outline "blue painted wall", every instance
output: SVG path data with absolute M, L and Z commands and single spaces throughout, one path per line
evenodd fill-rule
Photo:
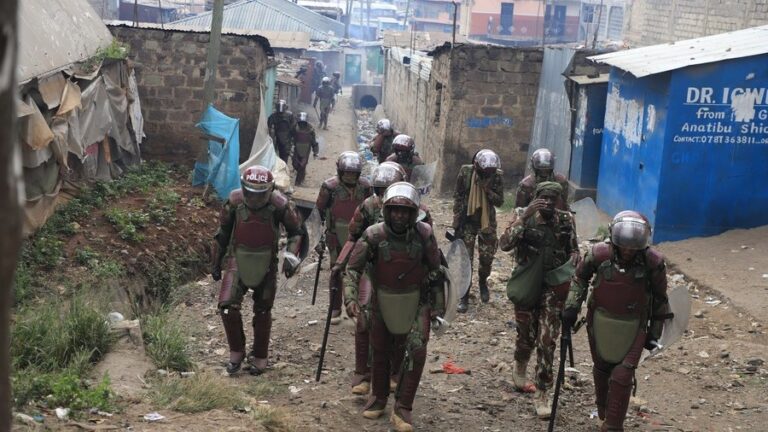
M 597 185 L 605 114 L 607 83 L 580 86 L 577 93 L 578 100 L 574 134 L 572 141 L 570 180 L 582 188 L 595 189 Z
M 670 74 L 662 74 L 639 79 L 614 68 L 611 72 L 608 90 L 597 190 L 597 205 L 611 216 L 627 208 L 637 210 L 646 215 L 651 223 L 655 223 L 661 173 L 667 97 Z
M 667 122 L 667 134 L 665 142 L 663 175 L 656 226 L 655 240 L 660 241 L 712 235 L 734 228 L 748 228 L 768 224 L 768 54 L 683 69 L 673 72 L 669 96 L 671 109 Z
M 768 73 L 768 55 L 764 55 L 686 68 L 639 79 L 616 69 L 612 70 L 609 85 L 598 182 L 598 206 L 610 214 L 626 209 L 634 209 L 646 214 L 654 227 L 654 242 L 678 240 L 691 237 L 714 235 L 733 228 L 748 228 L 768 224 Z

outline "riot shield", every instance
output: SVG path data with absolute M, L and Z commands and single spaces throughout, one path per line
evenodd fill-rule
M 450 281 L 450 293 L 446 292 L 446 315 L 445 319 L 450 322 L 455 318 L 456 305 L 459 299 L 465 295 L 469 289 L 472 273 L 471 262 L 465 245 L 463 240 L 456 240 L 450 243 L 448 251 L 445 255 L 448 267 L 447 274 Z
M 673 318 L 665 321 L 661 336 L 656 347 L 650 352 L 644 351 L 640 361 L 641 363 L 647 359 L 656 355 L 667 348 L 669 345 L 674 343 L 681 339 L 688 325 L 691 307 L 691 298 L 686 286 L 682 285 L 678 285 L 667 292 L 670 310 L 674 316 Z
M 668 296 L 670 309 L 674 315 L 672 319 L 666 321 L 662 333 L 659 343 L 664 347 L 676 342 L 681 339 L 687 327 L 690 318 L 691 302 L 691 298 L 686 286 L 682 285 L 678 285 L 668 292 Z
M 309 250 L 313 250 L 320 240 L 322 236 L 324 228 L 317 208 L 313 208 L 312 212 L 310 214 L 304 222 L 305 227 L 308 235 L 308 243 Z
M 437 165 L 437 160 L 424 165 L 418 165 L 414 167 L 409 179 L 409 182 L 417 188 L 422 195 L 428 194 L 433 184 Z

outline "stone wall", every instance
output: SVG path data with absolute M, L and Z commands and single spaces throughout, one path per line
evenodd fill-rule
M 541 49 L 460 45 L 452 52 L 447 46 L 434 50 L 429 80 L 414 72 L 413 67 L 404 65 L 389 55 L 386 62 L 384 93 L 384 105 L 388 116 L 399 130 L 414 137 L 419 151 L 426 162 L 438 161 L 435 183 L 436 192 L 449 194 L 453 191 L 456 173 L 462 164 L 470 163 L 473 156 L 479 149 L 490 148 L 501 156 L 507 187 L 512 188 L 524 173 L 535 113 L 536 98 L 543 56 Z
M 147 138 L 143 146 L 143 153 L 148 156 L 194 159 L 197 150 L 201 144 L 200 133 L 194 126 L 200 119 L 203 109 L 204 81 L 209 34 L 201 33 L 117 26 L 110 26 L 110 30 L 117 39 L 130 45 L 129 58 L 136 63 L 138 85 Z M 256 129 L 260 106 L 260 88 L 271 51 L 267 40 L 259 36 L 222 35 L 221 52 L 217 74 L 215 107 L 226 114 L 240 119 L 241 158 L 248 155 Z
M 626 20 L 625 39 L 631 46 L 645 46 L 705 36 L 768 24 L 768 0 L 633 0 Z

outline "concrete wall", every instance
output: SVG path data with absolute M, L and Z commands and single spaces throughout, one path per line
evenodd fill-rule
M 625 40 L 632 46 L 645 46 L 699 37 L 768 24 L 768 0 L 633 0 L 627 15 L 625 31 Z
M 203 82 L 207 57 L 208 35 L 203 33 L 169 31 L 118 26 L 109 28 L 116 38 L 130 45 L 129 58 L 136 63 L 138 84 L 147 137 L 142 149 L 145 155 L 158 157 L 181 156 L 193 158 L 198 147 L 201 143 L 198 130 L 193 126 L 199 121 L 203 108 Z M 269 46 L 266 39 L 259 37 L 223 35 L 216 87 L 215 107 L 226 114 L 240 119 L 241 157 L 248 154 L 255 133 L 260 106 L 260 88 L 268 60 L 267 53 Z
M 429 82 L 411 72 L 408 68 L 388 57 L 386 70 L 384 104 L 387 113 L 401 131 L 415 137 L 418 150 L 427 162 L 438 160 L 438 169 L 436 175 L 436 190 L 441 193 L 452 193 L 455 183 L 455 176 L 460 165 L 470 162 L 475 152 L 488 147 L 501 156 L 507 187 L 511 188 L 523 176 L 534 120 L 537 91 L 543 55 L 540 49 L 463 45 L 456 48 L 451 55 L 450 49 L 439 49 L 434 55 Z

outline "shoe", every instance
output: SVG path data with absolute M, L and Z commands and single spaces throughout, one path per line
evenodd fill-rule
M 490 299 L 489 290 L 486 284 L 481 284 L 479 285 L 480 295 L 482 303 L 488 303 Z
M 384 413 L 385 409 L 385 405 L 377 402 L 373 402 L 370 406 L 363 411 L 363 417 L 373 420 L 377 419 Z
M 367 395 L 370 391 L 370 383 L 367 381 L 363 381 L 358 384 L 352 387 L 352 393 L 358 395 Z
M 551 414 L 551 402 L 548 398 L 546 392 L 541 390 L 537 390 L 534 396 L 534 402 L 536 414 L 538 418 L 542 420 L 546 420 L 550 418 Z
M 233 375 L 238 372 L 241 368 L 242 364 L 242 362 L 231 362 L 231 361 L 227 363 L 226 367 L 226 371 L 229 376 Z
M 527 361 L 525 362 L 516 361 L 512 376 L 515 387 L 517 390 L 522 391 L 525 389 L 527 383 L 526 378 Z
M 410 416 L 402 412 L 405 410 L 394 408 L 390 420 L 393 426 L 393 429 L 398 432 L 413 432 L 414 430 Z
M 340 309 L 339 311 L 333 311 L 331 317 L 330 324 L 334 325 L 338 325 L 342 320 L 341 313 Z
M 262 374 L 266 372 L 268 363 L 267 359 L 258 359 L 254 357 L 253 352 L 249 352 L 247 359 L 249 367 L 249 371 L 250 375 L 257 376 Z
M 460 313 L 466 313 L 468 310 L 468 298 L 466 297 L 462 297 L 459 302 L 458 306 L 457 307 L 457 312 Z

